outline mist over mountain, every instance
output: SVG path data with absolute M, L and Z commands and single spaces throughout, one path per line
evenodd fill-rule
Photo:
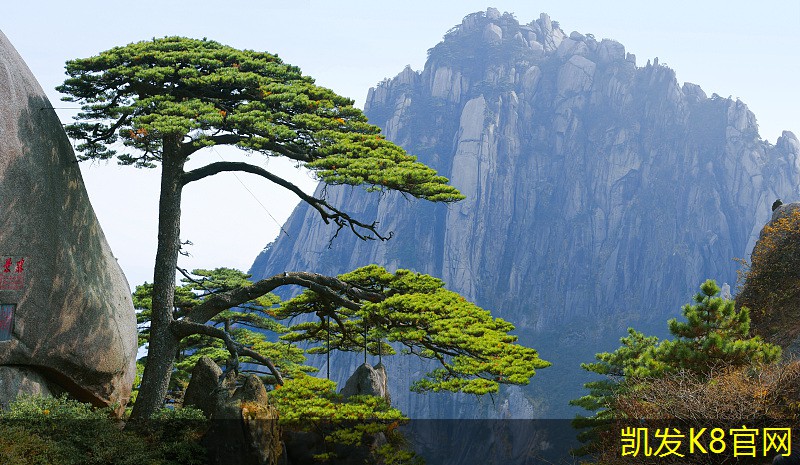
M 385 358 L 394 405 L 414 418 L 509 417 L 572 417 L 566 401 L 579 395 L 586 376 L 578 364 L 592 361 L 595 352 L 614 350 L 628 325 L 647 332 L 665 332 L 667 319 L 677 315 L 707 277 L 735 287 L 737 263 L 732 258 L 748 256 L 776 198 L 798 200 L 800 181 L 800 142 L 787 130 L 773 145 L 760 138 L 755 116 L 742 101 L 707 94 L 696 84 L 677 82 L 676 72 L 656 59 L 641 64 L 616 41 L 574 32 L 568 34 L 545 14 L 527 24 L 491 8 L 468 16 L 433 48 L 422 72 L 407 68 L 369 91 L 365 111 L 371 123 L 381 126 L 387 136 L 449 179 L 468 198 L 449 206 L 411 200 L 392 193 L 368 193 L 359 188 L 320 186 L 315 194 L 359 218 L 379 221 L 381 230 L 395 232 L 391 241 L 361 241 L 343 231 L 331 242 L 336 229 L 323 223 L 314 210 L 301 203 L 284 226 L 285 232 L 256 258 L 251 271 L 256 279 L 288 270 L 305 270 L 334 275 L 374 262 L 391 269 L 406 268 L 440 277 L 453 290 L 516 325 L 516 335 L 554 365 L 537 373 L 529 387 L 504 389 L 495 399 L 408 393 L 408 384 L 428 370 L 412 357 Z M 330 377 L 342 383 L 364 357 L 335 356 Z

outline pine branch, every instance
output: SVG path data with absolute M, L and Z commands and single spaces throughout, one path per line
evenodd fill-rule
M 220 328 L 208 325 L 191 322 L 185 319 L 172 321 L 170 327 L 170 331 L 179 338 L 183 338 L 195 334 L 201 334 L 223 340 L 229 352 L 236 360 L 235 365 L 238 365 L 238 356 L 241 355 L 250 357 L 268 368 L 276 380 L 278 384 L 283 384 L 283 379 L 280 373 L 269 358 L 233 340 L 229 333 Z
M 390 239 L 394 234 L 390 232 L 386 237 L 377 231 L 378 221 L 367 224 L 352 217 L 348 214 L 330 205 L 326 200 L 314 197 L 305 193 L 296 185 L 258 166 L 247 163 L 226 161 L 213 163 L 185 173 L 183 177 L 183 185 L 224 172 L 239 171 L 258 175 L 289 190 L 316 210 L 326 224 L 330 224 L 331 221 L 338 226 L 337 232 L 345 227 L 349 227 L 354 234 L 361 240 L 371 240 L 376 238 L 384 241 Z M 365 235 L 358 230 L 368 231 Z
M 384 299 L 384 295 L 359 289 L 335 278 L 314 273 L 302 272 L 288 272 L 261 280 L 250 286 L 235 289 L 210 296 L 188 314 L 188 320 L 195 323 L 204 324 L 222 311 L 237 306 L 266 294 L 281 286 L 290 285 L 298 285 L 311 290 L 331 300 L 335 304 L 353 310 L 360 309 L 359 301 L 363 300 L 374 302 L 378 302 Z

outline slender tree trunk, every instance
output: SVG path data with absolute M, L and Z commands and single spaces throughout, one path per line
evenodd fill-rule
M 183 166 L 186 159 L 180 154 L 180 138 L 165 138 L 162 159 L 162 171 L 159 207 L 158 242 L 154 273 L 151 323 L 148 353 L 139 393 L 131 415 L 132 419 L 148 418 L 161 407 L 167 393 L 174 361 L 179 345 L 179 340 L 170 330 L 173 317 L 176 266 L 180 249 L 180 221 Z

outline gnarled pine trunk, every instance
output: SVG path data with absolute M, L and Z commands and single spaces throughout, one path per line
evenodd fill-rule
M 170 326 L 173 321 L 173 310 L 177 261 L 180 250 L 180 225 L 181 199 L 185 158 L 180 151 L 180 139 L 176 137 L 165 137 L 163 146 L 161 186 L 159 205 L 158 242 L 154 272 L 151 326 L 147 359 L 139 393 L 131 415 L 131 419 L 148 418 L 161 406 L 166 395 L 180 339 L 171 332 Z

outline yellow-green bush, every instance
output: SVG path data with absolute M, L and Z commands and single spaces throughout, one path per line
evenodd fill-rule
M 800 302 L 800 209 L 793 209 L 766 225 L 751 255 L 750 265 L 743 272 L 744 282 L 736 298 L 737 306 L 745 306 L 751 309 L 751 325 L 754 332 L 769 342 L 784 345 L 789 343 L 800 334 L 800 327 L 795 323 L 800 315 L 798 310 Z
M 205 450 L 199 445 L 199 439 L 205 424 L 192 409 L 181 409 L 174 412 L 158 412 L 159 419 L 133 431 L 123 429 L 121 422 L 114 417 L 110 409 L 99 409 L 63 396 L 55 398 L 51 397 L 22 396 L 10 404 L 8 411 L 0 413 L 0 464 L 93 465 L 134 465 L 149 464 L 156 465 L 201 464 L 206 463 Z

